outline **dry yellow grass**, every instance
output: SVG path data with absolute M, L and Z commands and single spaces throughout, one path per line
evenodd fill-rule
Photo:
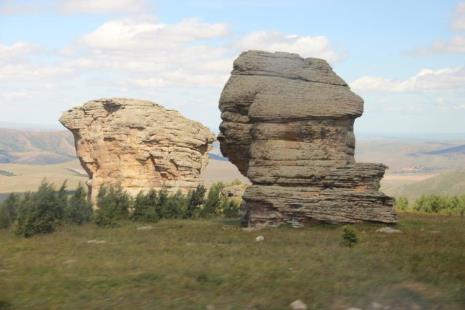
M 37 189 L 43 179 L 58 186 L 67 180 L 68 188 L 74 189 L 80 181 L 83 183 L 87 181 L 86 177 L 77 175 L 69 169 L 74 169 L 83 170 L 78 160 L 58 164 L 46 165 L 3 164 L 0 164 L 0 169 L 14 173 L 16 176 L 4 176 L 0 175 L 0 193 L 23 192 Z M 221 181 L 227 183 L 231 182 L 237 179 L 245 183 L 249 182 L 246 178 L 242 176 L 235 166 L 226 161 L 210 160 L 209 163 L 202 176 L 207 186 L 209 186 L 213 183 Z
M 0 164 L 0 169 L 14 173 L 14 176 L 0 176 L 0 193 L 21 192 L 36 190 L 44 178 L 49 182 L 59 186 L 67 179 L 68 188 L 72 189 L 76 187 L 79 182 L 84 183 L 87 179 L 86 177 L 75 175 L 77 174 L 68 169 L 82 169 L 78 161 L 77 160 L 59 164 L 47 165 L 34 165 L 12 164 Z

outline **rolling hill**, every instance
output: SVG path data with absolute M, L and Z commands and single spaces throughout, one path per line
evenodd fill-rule
M 444 155 L 461 154 L 465 154 L 465 144 L 463 145 L 461 145 L 447 148 L 443 149 L 436 150 L 428 152 L 424 153 L 426 154 L 431 155 Z
M 382 182 L 382 190 L 393 196 L 405 196 L 409 198 L 415 198 L 424 193 L 451 194 L 465 193 L 465 140 L 435 140 L 395 138 L 367 138 L 357 139 L 356 154 L 356 160 L 360 162 L 378 162 L 386 164 L 390 168 Z M 50 181 L 59 184 L 65 180 L 69 180 L 69 186 L 73 187 L 79 182 L 87 179 L 76 157 L 73 138 L 70 132 L 64 130 L 60 131 L 23 129 L 0 129 L 0 193 L 13 192 L 20 192 L 36 189 L 42 179 L 46 178 Z M 210 161 L 203 175 L 207 185 L 217 181 L 229 182 L 238 179 L 244 182 L 248 182 L 228 160 L 222 156 L 219 150 L 219 144 L 215 142 L 210 153 Z
M 60 163 L 76 159 L 74 145 L 74 140 L 72 134 L 66 131 L 39 131 L 11 129 L 0 128 L 0 163 L 33 164 L 53 164 Z
M 382 190 L 387 194 L 395 197 L 399 197 L 401 196 L 406 197 L 410 200 L 415 199 L 424 194 L 453 195 L 465 195 L 465 170 L 460 171 L 453 171 L 445 172 L 435 176 L 430 177 L 420 181 L 394 181 L 384 180 L 382 183 Z

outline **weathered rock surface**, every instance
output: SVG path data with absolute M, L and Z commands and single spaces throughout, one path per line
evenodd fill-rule
M 89 188 L 94 199 L 102 185 L 114 185 L 119 184 L 133 196 L 142 190 L 166 188 L 174 191 L 179 189 L 184 192 L 196 187 L 201 182 L 200 173 L 207 164 L 209 145 L 214 141 L 214 135 L 210 130 L 201 124 L 183 117 L 179 112 L 166 109 L 161 106 L 148 101 L 117 98 L 89 101 L 82 106 L 74 108 L 64 113 L 60 119 L 61 123 L 72 132 L 74 136 L 77 153 L 82 165 L 90 177 Z
M 354 120 L 363 113 L 363 100 L 351 91 L 347 84 L 335 74 L 326 61 L 314 58 L 302 58 L 296 54 L 249 51 L 241 54 L 234 64 L 234 70 L 222 93 L 219 106 L 222 113 L 219 139 L 222 153 L 254 184 L 244 192 L 245 212 L 245 223 L 250 226 L 261 226 L 310 221 L 347 222 L 372 221 L 391 223 L 396 222 L 396 216 L 393 210 L 393 199 L 379 192 L 379 183 L 387 167 L 381 164 L 356 163 L 354 158 L 355 138 L 353 132 Z

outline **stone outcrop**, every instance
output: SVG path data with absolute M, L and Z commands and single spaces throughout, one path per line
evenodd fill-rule
M 89 188 L 93 200 L 102 185 L 115 185 L 119 184 L 132 195 L 151 189 L 160 189 L 164 187 L 172 191 L 180 190 L 184 192 L 196 187 L 200 182 L 200 175 L 208 160 L 208 150 L 214 139 L 213 133 L 207 128 L 201 124 L 183 117 L 179 112 L 166 109 L 161 106 L 148 101 L 117 98 L 89 101 L 82 106 L 74 108 L 64 113 L 60 119 L 61 123 L 72 132 L 74 136 L 77 153 L 82 165 L 90 177 Z
M 341 222 L 350 222 L 370 221 L 390 223 L 396 222 L 396 216 L 393 210 L 393 199 L 379 192 L 380 181 L 387 167 L 381 164 L 356 163 L 354 157 L 355 139 L 353 131 L 354 120 L 363 113 L 363 100 L 351 91 L 347 84 L 335 74 L 326 61 L 314 58 L 302 58 L 296 54 L 250 51 L 242 53 L 235 61 L 232 75 L 223 90 L 220 100 L 221 122 L 219 139 L 222 153 L 253 183 L 244 193 L 245 223 L 250 226 L 272 226 L 284 223 L 304 223 L 312 221 Z

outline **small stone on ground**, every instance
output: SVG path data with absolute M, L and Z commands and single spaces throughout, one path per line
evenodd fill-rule
M 402 231 L 400 230 L 389 227 L 382 227 L 384 228 L 380 228 L 375 231 L 377 232 L 391 234 L 398 233 L 402 233 Z
M 103 244 L 107 242 L 104 240 L 99 240 L 95 239 L 93 240 L 88 240 L 87 243 L 90 244 Z
M 296 300 L 290 304 L 290 308 L 293 310 L 306 310 L 308 309 L 306 304 L 300 300 L 298 300 L 300 299 Z
M 143 226 L 137 227 L 138 232 L 139 231 L 152 230 L 153 228 L 153 226 L 149 225 L 145 226 Z

